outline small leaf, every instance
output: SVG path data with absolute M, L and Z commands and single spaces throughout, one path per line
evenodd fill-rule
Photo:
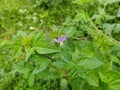
M 40 47 L 36 47 L 36 51 L 40 54 L 47 54 L 59 52 L 59 50 L 52 49 Z
M 120 64 L 119 60 L 116 56 L 112 55 L 110 55 L 110 59 L 114 62 Z
M 118 10 L 117 16 L 120 17 L 120 7 Z
M 22 40 L 23 40 L 28 36 L 26 32 L 22 31 L 18 31 L 17 36 Z
M 36 48 L 25 48 L 26 54 L 26 60 L 28 60 L 30 56 L 34 53 L 34 49 Z
M 34 75 L 32 73 L 29 77 L 28 82 L 28 83 L 31 88 L 34 84 Z
M 119 2 L 120 0 L 104 0 L 107 2 L 105 3 L 111 4 L 117 2 Z

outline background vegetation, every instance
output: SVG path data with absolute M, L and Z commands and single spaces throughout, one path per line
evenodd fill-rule
M 120 0 L 0 0 L 0 90 L 120 90 L 120 23 Z M 64 36 L 68 38 L 55 43 L 56 39 L 63 37 Z

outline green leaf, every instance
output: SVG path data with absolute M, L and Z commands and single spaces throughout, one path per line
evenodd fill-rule
M 89 2 L 93 2 L 93 0 L 73 0 L 72 3 L 79 5 L 84 5 L 84 4 Z
M 81 60 L 80 59 L 79 65 L 86 69 L 94 69 L 100 67 L 103 63 L 103 62 L 97 59 L 93 58 L 89 58 Z
M 85 57 L 88 58 L 99 58 L 100 53 L 98 52 L 96 48 L 92 42 L 85 40 L 87 41 L 84 41 L 78 42 L 78 47 L 76 47 L 75 54 L 76 54 L 75 58 L 78 57 L 78 59 L 81 58 Z M 101 57 L 100 56 L 100 58 L 101 58 Z
M 118 0 L 97 0 L 100 2 L 98 3 L 105 4 L 110 4 L 115 3 L 120 1 Z
M 112 24 L 105 23 L 104 25 L 103 23 L 103 27 L 105 31 L 106 36 L 107 35 L 110 35 L 111 37 L 112 31 L 113 29 L 114 31 L 115 26 L 116 25 Z
M 68 26 L 70 26 L 72 21 L 72 19 L 69 15 L 68 18 L 67 16 L 65 22 L 63 22 L 63 25 Z
M 30 56 L 34 53 L 35 48 L 31 48 L 27 47 L 26 49 L 25 47 L 26 55 L 26 60 L 28 60 Z
M 113 71 L 109 72 L 99 72 L 99 75 L 102 82 L 106 83 L 109 90 L 120 90 L 120 73 Z
M 18 55 L 19 57 L 22 51 L 22 46 L 18 45 L 15 46 L 15 44 L 13 49 L 14 51 L 13 56 L 14 60 L 16 58 L 18 58 Z
M 76 61 L 76 60 L 80 59 L 80 55 L 79 57 L 80 51 L 77 46 L 76 46 L 74 54 L 72 56 L 72 60 Z
M 26 36 L 28 36 L 26 32 L 22 31 L 18 31 L 17 35 L 21 40 L 25 40 L 24 39 L 28 37 Z
M 78 23 L 80 20 L 80 22 L 83 21 L 87 21 L 88 18 L 87 15 L 84 10 L 79 9 L 77 12 L 77 13 L 74 19 L 73 18 L 73 22 L 77 23 L 76 22 Z
M 20 62 L 14 65 L 14 69 L 19 72 L 25 74 L 27 74 L 30 70 L 30 68 L 26 67 L 24 63 L 24 61 Z
M 60 84 L 61 90 L 69 90 L 68 85 L 68 81 L 64 78 L 62 78 L 60 82 Z
M 60 51 L 58 50 L 52 49 L 41 47 L 36 47 L 36 51 L 40 54 L 45 54 L 56 53 Z
M 61 59 L 68 63 L 71 59 L 72 61 L 72 57 L 67 50 L 66 51 L 65 49 L 61 51 L 60 54 Z
M 102 82 L 107 83 L 111 82 L 108 80 L 112 79 L 112 74 L 111 76 L 109 72 L 107 73 L 103 72 L 99 72 L 100 80 L 101 78 Z
M 43 71 L 47 68 L 49 63 L 48 60 L 49 59 L 43 58 L 41 57 L 40 61 L 38 61 L 38 65 L 36 67 L 33 71 L 33 74 L 37 74 Z
M 69 37 L 73 37 L 76 32 L 76 28 L 72 26 L 71 26 L 64 28 L 65 35 Z
M 120 0 L 104 0 L 107 2 L 105 3 L 111 4 L 117 2 L 119 2 Z
M 75 74 L 74 77 L 71 78 L 72 88 L 74 90 L 82 90 L 83 87 L 85 83 L 85 80 L 83 79 L 78 75 L 77 74 L 79 73 L 73 73 Z
M 86 80 L 85 79 L 87 74 L 84 68 L 80 67 L 78 67 L 77 65 L 73 67 L 72 68 L 69 73 L 70 75 L 69 74 L 71 81 L 72 85 L 72 89 L 75 90 L 82 90 L 82 89 L 85 84 Z
M 115 56 L 114 55 L 110 55 L 110 60 L 111 60 L 116 63 L 120 64 L 120 63 L 119 59 Z
M 33 74 L 32 74 L 29 76 L 28 83 L 31 88 L 34 84 L 34 80 L 35 78 Z
M 117 79 L 111 82 L 109 88 L 112 90 L 120 90 L 120 78 L 118 79 Z
M 89 84 L 89 85 L 97 87 L 99 86 L 99 78 L 97 74 L 95 73 L 97 72 L 89 72 L 87 78 L 86 79 Z

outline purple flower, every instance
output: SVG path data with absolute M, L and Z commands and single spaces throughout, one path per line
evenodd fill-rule
M 55 39 L 54 40 L 54 41 L 59 43 L 63 43 L 67 38 L 66 36 L 61 36 Z

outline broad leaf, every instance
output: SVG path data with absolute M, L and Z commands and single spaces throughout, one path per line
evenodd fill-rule
M 52 49 L 41 47 L 36 47 L 36 51 L 40 54 L 47 54 L 59 52 L 59 50 Z
M 27 74 L 30 70 L 31 69 L 25 66 L 25 62 L 21 61 L 23 62 L 20 62 L 14 65 L 14 69 L 19 72 L 25 74 Z
M 25 48 L 26 54 L 26 60 L 28 60 L 30 56 L 34 53 L 35 48 L 28 48 L 30 47 L 26 48 L 28 47 Z
M 94 69 L 100 67 L 103 63 L 103 62 L 97 59 L 93 58 L 89 58 L 81 60 L 80 59 L 79 65 L 86 69 Z
M 35 76 L 32 74 L 29 76 L 28 83 L 31 88 L 34 84 L 34 80 L 35 82 L 34 78 L 35 80 Z
M 65 61 L 67 64 L 72 58 L 72 57 L 69 52 L 65 49 L 63 49 L 60 53 L 60 55 L 61 59 Z
M 87 78 L 86 79 L 89 84 L 89 85 L 97 87 L 99 86 L 99 75 L 98 77 L 97 72 L 89 72 Z
M 44 58 L 41 57 L 40 61 L 38 61 L 38 64 L 34 70 L 33 69 L 33 74 L 37 74 L 43 71 L 47 68 L 49 63 L 48 59 Z

